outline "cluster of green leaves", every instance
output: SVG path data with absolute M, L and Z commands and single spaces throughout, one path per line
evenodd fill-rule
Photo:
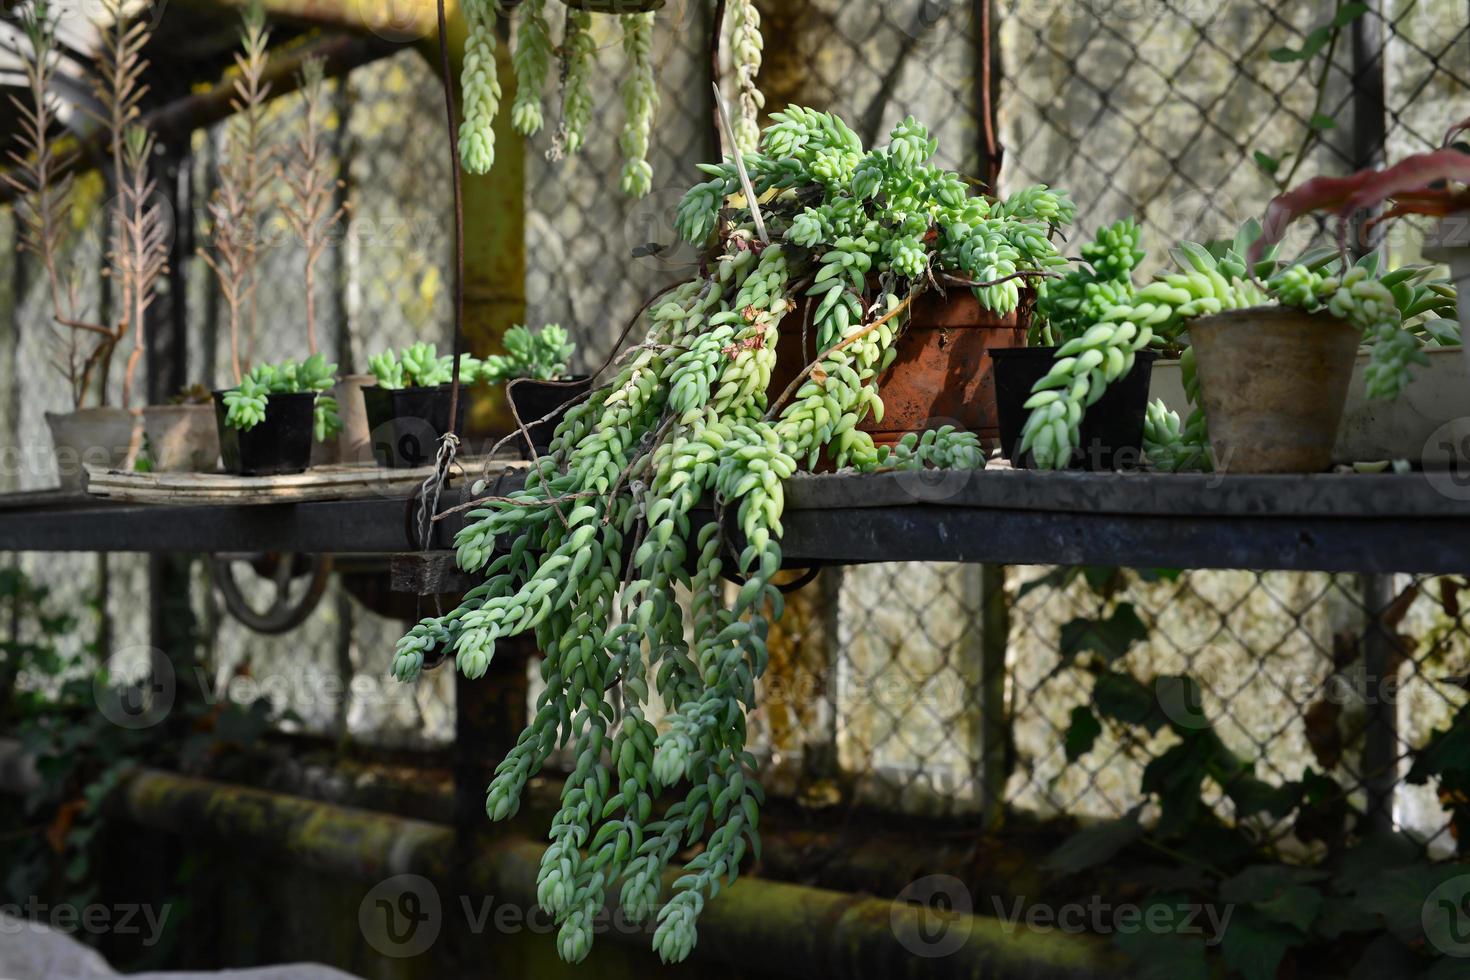
M 302 362 L 289 360 L 273 364 L 262 364 L 251 369 L 241 380 L 240 384 L 224 394 L 227 424 L 235 429 L 250 430 L 265 420 L 271 395 L 310 392 L 326 392 L 335 385 L 337 366 L 326 361 L 323 355 L 315 353 Z M 314 425 L 316 440 L 323 441 L 340 432 L 342 428 L 336 398 L 319 393 L 315 400 Z
M 432 387 L 452 383 L 454 359 L 452 354 L 439 355 L 435 343 L 418 342 L 396 353 L 390 350 L 369 357 L 369 369 L 376 379 L 379 387 L 395 390 L 411 387 Z M 460 381 L 465 384 L 472 384 L 481 379 L 484 372 L 484 363 L 468 355 L 460 355 Z
M 575 343 L 570 340 L 566 330 L 558 324 L 547 324 L 537 331 L 518 325 L 507 330 L 501 339 L 507 353 L 487 357 L 483 363 L 481 378 L 489 383 L 498 384 L 521 378 L 541 380 L 556 380 L 567 376 L 569 362 L 575 351 Z
M 1274 246 L 1253 264 L 1246 257 L 1262 230 L 1255 220 L 1246 223 L 1232 242 L 1208 246 L 1183 241 L 1172 254 L 1178 271 L 1159 273 L 1148 285 L 1134 289 L 1128 275 L 1142 256 L 1126 224 L 1109 227 L 1088 248 L 1092 265 L 1049 287 L 1041 309 L 1058 316 L 1057 337 L 1071 336 L 1058 349 L 1052 370 L 1034 387 L 1020 452 L 1032 451 L 1039 468 L 1066 468 L 1078 444 L 1081 419 L 1111 383 L 1131 369 L 1134 353 L 1149 346 L 1176 353 L 1186 343 L 1189 320 L 1223 311 L 1277 303 L 1311 312 L 1325 311 L 1358 327 L 1372 351 L 1366 378 L 1369 397 L 1394 398 L 1410 381 L 1411 365 L 1426 361 L 1419 347 L 1458 338 L 1457 328 L 1447 317 L 1454 309 L 1454 287 L 1424 266 L 1382 271 L 1376 252 L 1347 267 L 1333 249 L 1318 249 L 1289 264 L 1281 261 Z M 1185 387 L 1194 409 L 1185 424 L 1160 404 L 1150 411 L 1146 447 L 1154 464 L 1168 470 L 1208 466 L 1206 420 L 1200 407 L 1192 351 L 1184 349 Z
M 716 179 L 695 188 L 680 207 L 679 228 L 709 255 L 700 276 L 676 287 L 648 314 L 646 334 L 618 360 L 618 373 L 566 413 L 547 456 L 535 461 L 523 491 L 485 501 L 456 539 L 459 565 L 486 578 L 455 611 L 420 621 L 398 644 L 392 669 L 401 680 L 413 680 L 436 653 L 452 651 L 461 673 L 483 676 L 501 638 L 534 629 L 545 683 L 532 721 L 499 767 L 487 794 L 487 813 L 498 821 L 516 813 L 528 781 L 560 745 L 574 757 L 538 877 L 538 902 L 555 917 L 561 957 L 577 962 L 591 950 L 593 921 L 613 888 L 633 922 L 658 916 L 653 946 L 665 961 L 683 960 L 694 946 L 703 903 L 734 880 L 747 853 L 759 854 L 760 789 L 745 725 L 767 660 L 766 633 L 784 604 L 771 579 L 780 570 L 784 480 L 822 455 L 859 468 L 985 465 L 976 436 L 946 428 L 904 440 L 895 450 L 877 447 L 857 424 L 883 409 L 875 382 L 902 328 L 902 295 L 922 286 L 943 256 L 963 250 L 976 262 L 1056 263 L 1049 224 L 1070 214 L 1070 204 L 1050 191 L 1035 188 L 1003 204 L 967 197 L 963 180 L 927 165 L 935 144 L 913 119 L 895 129 L 890 145 L 867 153 L 849 127 L 831 115 L 792 107 L 764 132 L 760 153 L 746 156 L 759 187 L 779 193 L 762 207 L 770 241 L 762 240 L 749 208 L 729 206 L 739 180 L 732 161 L 707 169 Z M 803 293 L 818 297 L 818 359 L 788 405 L 771 406 L 768 393 L 781 322 Z M 703 844 L 659 907 L 665 873 L 695 843 Z M 645 715 L 654 691 L 671 711 L 661 734 Z M 712 497 L 721 519 L 696 525 L 694 508 Z M 732 573 L 744 582 L 732 602 L 720 582 Z M 655 799 L 667 790 L 678 798 L 656 815 Z
M 1077 763 L 1090 753 L 1107 725 L 1125 750 L 1167 732 L 1172 745 L 1145 765 L 1140 788 L 1158 817 L 1149 827 L 1142 821 L 1143 807 L 1076 833 L 1050 856 L 1046 867 L 1064 876 L 1080 875 L 1126 854 L 1131 878 L 1156 882 L 1142 906 L 1230 909 L 1223 937 L 1167 932 L 1119 934 L 1114 941 L 1133 961 L 1133 976 L 1163 980 L 1198 980 L 1217 975 L 1212 964 L 1216 951 L 1232 976 L 1263 980 L 1296 974 L 1284 961 L 1313 962 L 1313 975 L 1392 976 L 1434 978 L 1464 977 L 1463 962 L 1425 943 L 1425 901 L 1439 885 L 1464 873 L 1463 864 L 1430 862 L 1422 841 L 1373 829 L 1351 789 L 1329 773 L 1306 767 L 1300 778 L 1272 784 L 1256 776 L 1252 765 L 1228 749 L 1212 722 L 1195 679 L 1181 674 L 1139 678 L 1125 666 L 1129 650 L 1148 639 L 1148 630 L 1130 603 L 1109 601 L 1106 615 L 1069 621 L 1062 629 L 1062 657 L 1093 673 L 1091 702 L 1074 707 L 1063 743 L 1068 763 Z M 1410 781 L 1436 781 L 1458 827 L 1467 816 L 1464 792 L 1470 785 L 1470 706 L 1416 754 Z M 1069 569 L 1048 577 L 1057 586 L 1082 575 L 1103 595 L 1112 596 L 1130 574 L 1114 569 Z M 1310 866 L 1287 863 L 1271 844 L 1282 832 L 1319 849 L 1326 858 Z M 1234 819 L 1223 819 L 1209 798 L 1212 791 L 1228 803 Z
M 143 703 L 144 690 L 106 672 L 105 653 L 98 645 L 101 611 L 95 602 L 70 607 L 16 567 L 0 568 L 0 607 L 8 628 L 0 640 L 0 727 L 17 738 L 35 766 L 38 783 L 20 802 L 25 832 L 0 836 L 0 898 L 22 904 L 34 896 L 83 908 L 97 899 L 99 874 L 107 840 L 104 801 L 131 769 L 143 765 L 200 770 L 219 757 L 219 746 L 248 747 L 265 731 L 268 702 L 211 706 L 202 699 L 179 697 L 167 719 L 150 727 L 120 727 L 98 708 L 101 698 L 110 697 L 116 703 Z M 170 943 L 182 919 L 174 915 L 167 923 Z M 193 675 L 179 667 L 175 669 L 182 689 Z
M 1274 155 L 1261 150 L 1254 151 L 1253 160 L 1266 175 L 1277 176 L 1286 157 L 1296 157 L 1285 180 L 1288 184 L 1312 147 L 1324 133 L 1337 127 L 1336 119 L 1324 112 L 1328 77 L 1334 66 L 1334 57 L 1342 32 L 1370 10 L 1369 5 L 1362 2 L 1337 0 L 1332 18 L 1306 33 L 1299 47 L 1283 46 L 1269 50 L 1268 56 L 1272 61 L 1282 64 L 1304 64 L 1323 54 L 1322 62 L 1314 82 L 1317 93 L 1315 104 L 1307 122 L 1307 130 L 1299 147 L 1292 153 Z

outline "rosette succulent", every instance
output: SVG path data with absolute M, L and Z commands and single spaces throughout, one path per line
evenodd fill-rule
M 448 384 L 453 380 L 453 354 L 438 355 L 436 344 L 421 342 L 412 345 L 397 353 L 387 351 L 369 357 L 369 369 L 376 379 L 379 387 L 394 390 L 412 387 L 431 387 Z M 460 355 L 460 379 L 463 384 L 472 384 L 484 377 L 484 366 L 482 362 L 468 355 Z
M 249 431 L 268 417 L 270 395 L 309 392 L 327 392 L 335 383 L 336 365 L 327 362 L 322 354 L 315 354 L 302 362 L 290 361 L 258 365 L 242 376 L 240 384 L 224 393 L 223 399 L 226 410 L 226 424 L 233 428 Z M 342 430 L 336 399 L 329 395 L 319 393 L 315 400 L 314 426 L 316 440 L 324 441 Z
M 777 115 L 745 162 L 759 197 L 763 221 L 733 199 L 741 182 L 733 159 L 710 165 L 678 209 L 677 229 L 706 254 L 701 275 L 674 288 L 646 314 L 644 337 L 615 361 L 615 372 L 566 413 L 547 455 L 534 462 L 523 489 L 474 509 L 456 541 L 459 566 L 485 577 L 456 610 L 419 622 L 398 642 L 392 671 L 411 682 L 429 660 L 449 653 L 466 677 L 483 676 L 501 638 L 532 630 L 542 651 L 544 688 L 529 725 L 497 769 L 485 803 L 494 821 L 516 814 L 528 781 L 560 745 L 574 753 L 539 875 L 538 900 L 559 925 L 558 950 L 570 962 L 588 955 L 593 922 L 611 890 L 632 921 L 658 920 L 652 945 L 665 961 L 683 960 L 694 947 L 703 904 L 737 877 L 745 855 L 758 851 L 762 793 L 747 742 L 747 720 L 767 660 L 766 637 L 784 602 L 772 579 L 780 569 L 785 481 L 826 454 L 836 465 L 862 469 L 985 466 L 977 437 L 948 428 L 910 436 L 891 449 L 877 446 L 858 424 L 883 412 L 877 377 L 894 356 L 912 296 L 948 275 L 971 283 L 984 304 L 1003 312 L 1019 304 L 1018 284 L 990 280 L 1062 266 L 1050 232 L 1074 212 L 1065 195 L 1037 186 L 1003 202 L 971 194 L 963 179 L 930 163 L 937 147 L 923 126 L 910 118 L 894 130 L 890 144 L 868 151 L 840 118 L 795 107 Z M 811 304 L 819 353 L 788 402 L 769 389 L 781 322 L 805 297 Z M 664 874 L 694 842 L 703 843 L 662 905 Z M 655 691 L 670 713 L 656 727 L 646 708 Z M 713 499 L 719 520 L 701 521 L 694 507 Z M 721 580 L 728 575 L 743 583 L 732 597 Z
M 549 324 L 536 331 L 518 325 L 506 331 L 501 340 L 507 351 L 502 355 L 491 355 L 482 362 L 480 377 L 491 384 L 501 383 L 520 378 L 543 380 L 554 380 L 567 376 L 569 361 L 575 351 L 575 344 L 571 342 L 565 329 L 558 324 Z

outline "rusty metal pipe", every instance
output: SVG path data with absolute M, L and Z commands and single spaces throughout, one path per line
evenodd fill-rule
M 945 956 L 923 956 L 917 950 L 938 949 L 926 928 L 941 923 L 917 907 L 864 896 L 746 877 L 709 904 L 701 921 L 696 957 L 741 962 L 790 976 L 837 975 L 853 977 L 996 978 L 1111 978 L 1125 975 L 1117 954 L 1099 938 L 1010 928 L 997 919 L 951 911 L 944 915 Z M 138 770 L 110 798 L 113 816 L 180 836 L 222 841 L 239 851 L 287 858 L 298 866 L 374 884 L 394 874 L 417 873 L 446 886 L 479 889 L 528 909 L 535 905 L 536 879 L 543 844 L 515 834 L 486 840 L 471 864 L 455 866 L 455 831 L 449 826 L 150 770 Z M 619 942 L 647 943 L 642 932 L 613 930 L 607 935 Z

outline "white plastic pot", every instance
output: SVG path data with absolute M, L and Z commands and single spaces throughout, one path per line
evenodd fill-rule
M 91 408 L 65 413 L 46 413 L 45 418 L 52 435 L 57 473 L 61 488 L 66 491 L 77 491 L 83 488 L 86 465 L 120 470 L 135 456 L 140 440 L 138 418 L 132 413 L 122 408 Z
M 1457 291 L 1457 302 L 1462 341 L 1470 341 L 1470 212 L 1461 212 L 1444 218 L 1426 236 L 1422 252 L 1425 258 L 1445 264 Z M 1470 376 L 1470 342 L 1462 347 L 1465 372 Z

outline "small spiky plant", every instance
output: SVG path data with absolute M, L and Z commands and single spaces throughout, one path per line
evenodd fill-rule
M 158 278 L 166 271 L 168 249 L 165 219 L 149 166 L 155 142 L 139 123 L 142 102 L 149 88 L 142 80 L 149 63 L 142 53 L 151 32 L 146 21 L 132 18 L 125 8 L 125 0 L 104 0 L 104 10 L 109 23 L 103 35 L 95 89 L 101 108 L 98 117 L 107 129 L 109 150 L 116 189 L 112 204 L 109 267 L 120 296 L 120 314 L 112 330 L 114 344 L 123 342 L 131 331 L 134 341 L 123 377 L 122 405 L 130 405 L 134 378 L 146 346 L 145 319 Z
M 231 101 L 233 115 L 227 128 L 226 145 L 217 170 L 217 184 L 207 208 L 212 222 L 211 243 L 214 254 L 202 247 L 198 252 L 215 273 L 228 311 L 232 376 L 236 385 L 242 380 L 241 331 L 248 329 L 245 361 L 252 357 L 255 333 L 256 271 L 258 252 L 258 228 L 267 181 L 272 174 L 272 151 L 265 128 L 265 105 L 271 88 L 265 77 L 269 33 L 263 7 L 257 2 L 244 9 L 241 35 L 242 49 L 234 55 L 238 72 Z
M 75 279 L 63 276 L 61 258 L 71 239 L 68 215 L 71 205 L 72 180 L 67 171 L 68 160 L 57 152 L 50 137 L 58 122 L 51 91 L 56 56 L 55 23 L 49 5 L 43 1 L 17 11 L 25 42 L 15 47 L 26 79 L 27 96 L 9 96 L 19 118 L 16 144 L 6 153 L 12 165 L 0 178 L 16 192 L 15 211 L 18 221 L 20 249 L 35 256 L 44 269 L 54 319 L 66 329 L 61 369 L 66 376 L 74 407 L 82 407 L 92 374 L 103 351 L 111 348 L 112 334 L 107 328 L 77 319 L 78 297 Z M 85 351 L 83 341 L 90 335 L 94 341 L 90 351 Z
M 296 138 L 296 155 L 289 165 L 280 171 L 290 193 L 290 205 L 284 209 L 284 214 L 295 235 L 301 240 L 305 251 L 304 263 L 306 327 L 309 354 L 317 354 L 318 348 L 315 325 L 315 269 L 334 231 L 348 210 L 345 202 L 334 207 L 334 191 L 338 184 L 331 173 L 322 140 L 325 131 L 326 103 L 325 64 L 320 58 L 311 58 L 304 63 L 301 73 L 301 92 L 304 110 Z

